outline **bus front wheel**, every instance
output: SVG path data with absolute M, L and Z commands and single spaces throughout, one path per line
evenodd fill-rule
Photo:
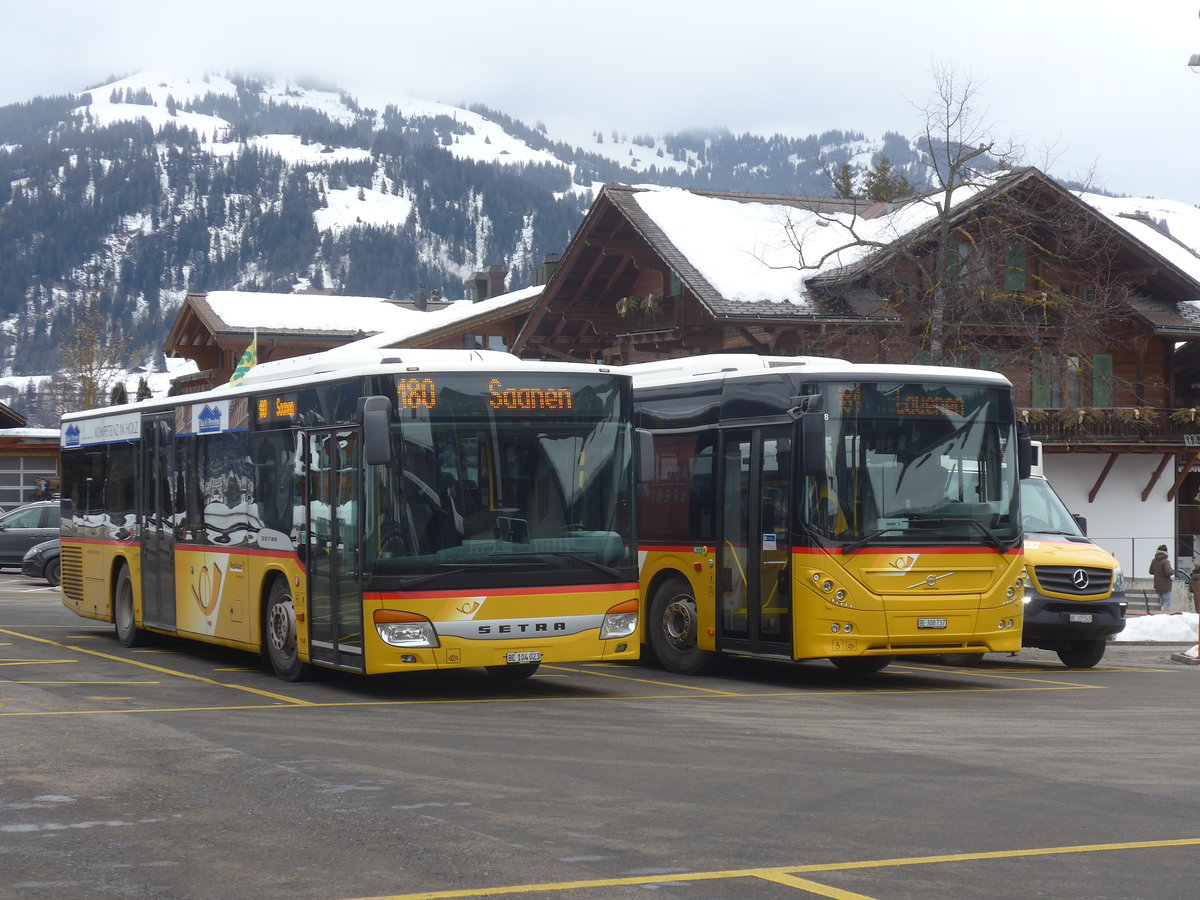
M 489 675 L 500 682 L 509 683 L 520 681 L 532 677 L 540 667 L 538 663 L 522 664 L 484 667 Z
M 122 567 L 117 579 L 114 592 L 114 623 L 117 640 L 121 646 L 129 648 L 140 646 L 145 643 L 146 633 L 136 626 L 134 607 L 134 596 L 132 579 L 128 568 Z
M 286 582 L 281 579 L 276 579 L 269 594 L 264 615 L 264 642 L 268 658 L 277 676 L 284 681 L 292 682 L 304 679 L 310 675 L 311 667 L 300 660 L 298 652 L 297 625 L 294 602 Z
M 651 603 L 648 625 L 651 648 L 665 669 L 678 674 L 700 674 L 712 664 L 713 654 L 697 647 L 699 628 L 697 605 L 689 584 L 681 578 L 671 578 L 658 587 Z
M 1069 668 L 1091 668 L 1098 664 L 1103 657 L 1106 650 L 1106 641 L 1102 639 L 1068 641 L 1061 645 L 1056 651 L 1062 663 Z

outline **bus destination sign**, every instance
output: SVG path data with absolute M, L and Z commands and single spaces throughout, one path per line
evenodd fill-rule
M 569 410 L 574 408 L 574 393 L 567 387 L 514 387 L 506 385 L 500 378 L 492 378 L 488 383 L 485 397 L 490 408 L 496 411 L 515 412 L 535 412 L 551 410 Z M 437 405 L 440 386 L 434 378 L 400 378 L 397 383 L 397 395 L 400 410 L 432 410 Z
M 260 397 L 254 399 L 255 421 L 257 425 L 288 425 L 294 422 L 297 409 L 296 397 L 295 393 L 286 393 Z
M 877 401 L 871 404 L 875 409 L 864 410 L 862 386 L 842 389 L 840 396 L 840 406 L 842 414 L 859 414 L 875 412 L 903 417 L 935 417 L 949 414 L 961 416 L 966 415 L 966 407 L 963 398 L 941 393 L 930 393 L 908 386 L 902 389 L 876 395 L 887 404 L 881 409 Z

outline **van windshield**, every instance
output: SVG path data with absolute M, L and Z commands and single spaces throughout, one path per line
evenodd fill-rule
M 1047 481 L 1040 478 L 1028 478 L 1021 481 L 1022 526 L 1026 532 L 1063 535 L 1075 537 L 1084 537 L 1083 532 L 1062 501 Z

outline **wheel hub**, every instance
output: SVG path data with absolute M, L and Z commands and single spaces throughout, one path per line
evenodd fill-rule
M 280 653 L 287 654 L 291 652 L 294 647 L 296 630 L 294 608 L 292 603 L 290 599 L 275 604 L 271 609 L 269 627 L 269 638 L 274 649 Z
M 663 620 L 663 632 L 675 649 L 686 652 L 696 646 L 696 613 L 694 603 L 690 598 L 677 598 L 668 603 L 664 611 Z

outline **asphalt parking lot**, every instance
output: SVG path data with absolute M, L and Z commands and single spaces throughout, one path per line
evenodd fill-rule
M 119 647 L 109 626 L 77 618 L 62 607 L 57 590 L 6 571 L 0 577 L 0 898 L 28 898 L 596 898 L 948 898 L 1193 898 L 1200 875 L 1200 668 L 1171 662 L 1176 645 L 1114 646 L 1096 670 L 1067 671 L 1053 654 L 1031 651 L 961 670 L 926 662 L 899 662 L 876 676 L 851 680 L 823 661 L 790 666 L 732 662 L 710 677 L 686 678 L 641 665 L 549 665 L 523 685 L 500 685 L 478 670 L 368 680 L 334 675 L 313 683 L 284 684 L 250 655 L 172 640 L 133 650 Z

